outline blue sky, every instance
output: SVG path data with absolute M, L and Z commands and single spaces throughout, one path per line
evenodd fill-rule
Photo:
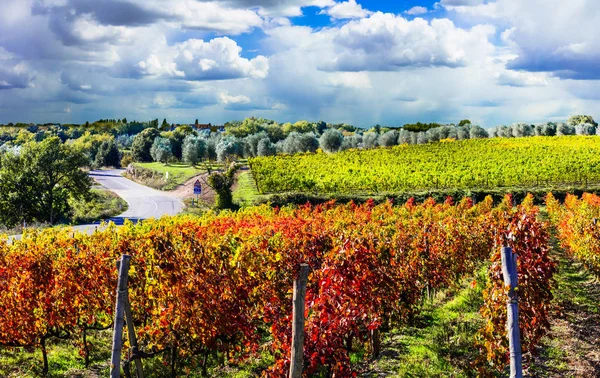
M 366 127 L 377 123 L 395 126 L 410 122 L 455 122 L 466 117 L 485 127 L 516 122 L 562 121 L 572 114 L 590 114 L 599 118 L 600 40 L 595 38 L 600 20 L 600 4 L 594 0 L 457 0 L 423 1 L 325 0 L 1 0 L 0 5 L 0 122 L 85 122 L 101 118 L 162 119 L 180 123 L 194 121 L 218 123 L 258 115 L 283 122 L 303 119 L 350 123 Z

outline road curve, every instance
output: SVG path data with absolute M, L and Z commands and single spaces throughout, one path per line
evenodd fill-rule
M 113 222 L 117 225 L 121 225 L 128 219 L 135 222 L 146 219 L 153 218 L 158 218 L 164 215 L 173 215 L 177 214 L 183 210 L 183 203 L 176 197 L 134 182 L 122 176 L 124 169 L 114 169 L 110 170 L 94 170 L 89 172 L 89 176 L 105 188 L 111 190 L 126 201 L 129 205 L 127 211 L 115 217 L 104 220 Z M 100 221 L 93 224 L 74 226 L 73 229 L 84 232 L 92 232 L 97 229 Z
M 166 215 L 175 215 L 182 211 L 183 207 L 183 203 L 177 198 L 169 195 L 165 193 L 134 182 L 122 176 L 124 169 L 114 169 L 112 170 L 100 170 L 90 171 L 89 175 L 99 184 L 112 191 L 121 197 L 128 203 L 129 207 L 127 211 L 114 218 L 118 220 L 127 219 L 137 220 L 141 219 L 156 218 Z

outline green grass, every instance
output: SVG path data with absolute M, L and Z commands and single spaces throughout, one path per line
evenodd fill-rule
M 432 300 L 424 304 L 422 311 L 411 325 L 393 330 L 384 336 L 381 357 L 370 365 L 365 377 L 387 376 L 392 377 L 469 377 L 477 375 L 469 364 L 480 354 L 475 345 L 475 336 L 483 323 L 479 310 L 482 304 L 482 291 L 486 281 L 486 270 L 482 268 L 477 274 L 475 287 L 471 287 L 470 282 L 466 281 L 457 291 L 451 290 L 442 291 L 434 296 Z
M 154 162 L 152 163 L 135 163 L 134 165 L 159 173 L 165 179 L 165 185 L 159 189 L 166 190 L 171 190 L 184 183 L 188 180 L 206 171 L 201 166 L 195 167 L 181 163 L 171 163 L 167 165 L 162 163 Z M 165 178 L 168 171 L 168 179 Z
M 261 197 L 256 187 L 252 174 L 249 170 L 241 171 L 237 178 L 237 181 L 234 187 L 233 194 L 233 201 L 243 207 L 253 205 Z

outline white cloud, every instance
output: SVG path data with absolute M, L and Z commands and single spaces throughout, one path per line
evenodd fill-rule
M 326 14 L 330 16 L 335 19 L 349 19 L 362 18 L 374 13 L 370 11 L 365 9 L 359 4 L 354 0 L 348 0 L 348 1 L 336 3 L 335 4 L 320 12 L 320 14 Z
M 428 10 L 426 7 L 420 6 L 415 6 L 404 12 L 405 13 L 409 15 L 419 15 L 424 14 L 428 12 Z
M 138 67 L 144 75 L 161 75 L 195 81 L 210 80 L 224 80 L 248 77 L 261 79 L 267 77 L 269 69 L 269 63 L 267 58 L 260 55 L 251 59 L 241 57 L 241 49 L 236 42 L 226 37 L 219 37 L 206 42 L 202 40 L 193 39 L 171 46 L 151 55 L 146 60 L 138 62 Z
M 238 96 L 231 95 L 227 94 L 229 93 L 223 92 L 225 93 L 220 93 L 219 97 L 220 103 L 225 104 L 248 104 L 251 102 L 250 98 L 244 95 L 236 95 Z
M 367 72 L 336 72 L 328 75 L 327 84 L 336 87 L 342 87 L 362 89 L 371 88 L 371 82 L 369 76 Z
M 534 73 L 523 71 L 505 70 L 497 75 L 497 81 L 499 85 L 518 87 L 543 86 L 549 85 L 549 81 L 546 74 L 540 73 Z
M 519 57 L 508 64 L 510 69 L 535 72 L 549 72 L 561 78 L 586 79 L 600 79 L 600 67 L 597 63 L 600 59 L 600 39 L 596 38 L 597 26 L 600 22 L 600 14 L 597 0 L 580 0 L 572 1 L 567 4 L 562 0 L 499 0 L 473 6 L 448 6 L 447 9 L 456 12 L 457 16 L 473 21 L 487 19 L 500 25 L 508 25 L 506 33 L 502 33 L 502 40 L 508 43 Z
M 495 31 L 494 27 L 487 25 L 479 25 L 469 29 L 463 29 L 456 26 L 449 19 L 435 19 L 430 22 L 419 18 L 409 21 L 400 16 L 378 12 L 367 18 L 350 22 L 339 29 L 327 31 L 332 36 L 336 54 L 320 66 L 325 70 L 334 71 L 393 71 L 408 67 L 437 66 L 460 67 L 484 59 L 495 49 L 488 39 Z

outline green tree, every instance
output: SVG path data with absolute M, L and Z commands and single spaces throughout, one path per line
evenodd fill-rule
M 467 119 L 464 119 L 462 120 L 458 123 L 459 128 L 460 127 L 468 125 L 471 125 L 471 121 Z
M 3 220 L 8 226 L 24 218 L 54 223 L 59 219 L 68 215 L 70 210 L 68 199 L 86 197 L 90 195 L 91 181 L 87 173 L 80 169 L 88 164 L 88 159 L 83 153 L 68 145 L 63 144 L 58 137 L 54 136 L 38 143 L 32 142 L 25 144 L 19 154 L 3 158 L 0 184 L 2 188 L 1 213 L 11 214 Z
M 216 195 L 215 207 L 218 209 L 235 209 L 236 207 L 233 202 L 232 193 L 232 189 L 235 179 L 235 174 L 237 167 L 235 163 L 233 163 L 226 172 L 214 172 L 208 176 L 208 185 L 215 191 Z
M 182 159 L 187 163 L 194 166 L 201 161 L 206 154 L 206 142 L 204 139 L 191 135 L 185 138 L 183 143 L 182 154 Z
M 154 141 L 152 146 L 150 150 L 150 153 L 154 161 L 159 162 L 166 164 L 173 156 L 171 143 L 169 139 L 161 137 L 157 137 Z
M 95 166 L 100 167 L 113 167 L 120 168 L 121 155 L 117 146 L 114 140 L 108 140 L 103 142 L 102 142 L 95 157 Z
M 167 130 L 171 127 L 170 126 L 166 119 L 164 119 L 161 125 L 161 129 L 163 130 Z
M 154 128 L 147 128 L 140 133 L 135 136 L 132 145 L 132 155 L 134 160 L 142 162 L 148 162 L 152 161 L 152 157 L 150 153 L 150 150 L 157 136 L 159 136 L 159 131 Z
M 588 115 L 575 115 L 570 117 L 567 122 L 569 126 L 573 126 L 581 124 L 586 124 L 586 123 L 590 124 L 594 126 L 598 126 L 598 125 L 594 120 L 592 116 Z
M 319 144 L 322 150 L 330 153 L 339 151 L 341 147 L 344 140 L 344 136 L 343 136 L 342 132 L 336 129 L 327 129 L 323 134 L 319 140 Z

